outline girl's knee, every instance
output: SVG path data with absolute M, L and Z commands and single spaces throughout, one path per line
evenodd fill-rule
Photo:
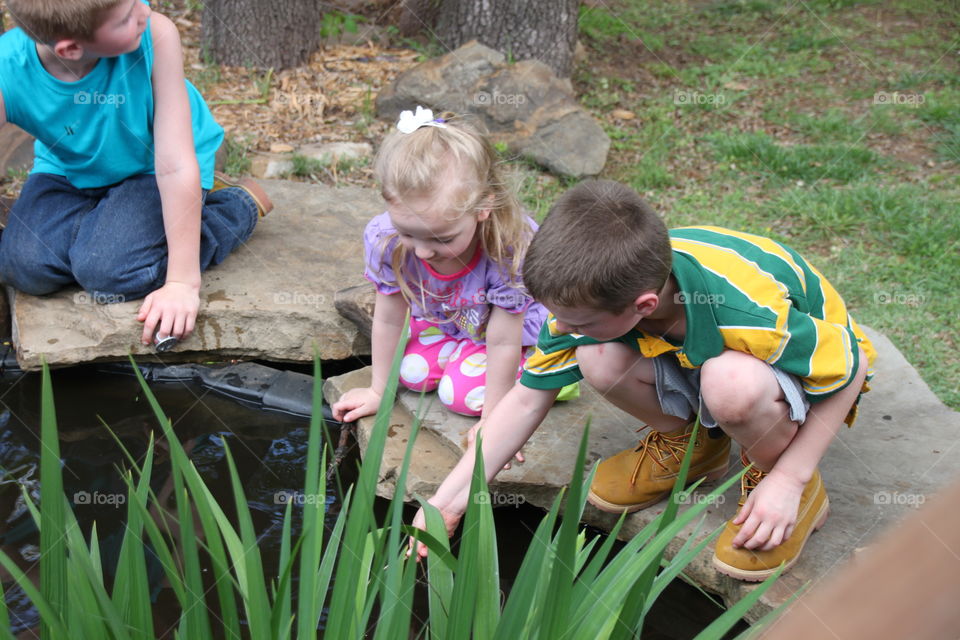
M 449 410 L 462 415 L 474 417 L 481 415 L 484 403 L 485 389 L 485 382 L 483 378 L 473 379 L 463 376 L 452 376 L 445 373 L 440 380 L 437 390 L 441 403 Z
M 438 377 L 432 374 L 431 365 L 424 356 L 418 353 L 406 353 L 402 359 L 399 374 L 399 381 L 404 387 L 417 392 L 430 392 L 437 389 Z

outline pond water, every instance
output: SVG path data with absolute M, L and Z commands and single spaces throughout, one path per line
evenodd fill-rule
M 305 418 L 251 407 L 192 383 L 151 383 L 154 392 L 203 478 L 228 513 L 233 502 L 224 450 L 228 444 L 240 473 L 259 539 L 267 575 L 276 575 L 283 514 L 288 498 L 302 490 L 307 448 L 307 423 Z M 127 464 L 124 455 L 101 422 L 106 423 L 135 458 L 145 453 L 151 432 L 159 430 L 132 371 L 123 367 L 89 365 L 52 372 L 63 467 L 64 487 L 85 532 L 96 521 L 106 575 L 111 575 L 122 537 L 126 489 L 116 469 Z M 0 547 L 25 569 L 36 566 L 39 539 L 19 492 L 22 483 L 39 502 L 39 421 L 40 375 L 15 372 L 0 373 Z M 654 605 L 643 638 L 670 639 L 691 638 L 723 611 L 695 589 L 677 580 Z M 529 505 L 495 510 L 503 590 L 508 591 L 543 511 Z M 328 489 L 326 518 L 331 525 L 339 510 L 339 488 L 353 481 L 359 456 L 353 440 Z M 15 633 L 36 626 L 38 615 L 5 572 L 2 577 Z M 171 591 L 163 587 L 160 566 L 149 566 L 158 628 L 169 628 L 179 614 Z M 162 440 L 155 455 L 154 491 L 162 492 L 170 470 Z M 333 449 L 339 438 L 339 424 L 329 424 Z M 425 589 L 417 600 L 421 618 L 426 615 Z M 324 371 L 333 374 L 344 367 L 325 364 Z M 378 501 L 377 508 L 385 514 L 387 501 Z

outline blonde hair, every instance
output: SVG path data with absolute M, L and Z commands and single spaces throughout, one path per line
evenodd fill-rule
M 384 200 L 389 204 L 398 204 L 409 198 L 421 198 L 437 191 L 443 186 L 440 181 L 450 166 L 460 167 L 462 183 L 457 200 L 449 205 L 459 216 L 489 209 L 491 215 L 479 222 L 481 250 L 500 270 L 505 281 L 518 288 L 522 288 L 520 273 L 525 252 L 533 233 L 513 192 L 503 180 L 495 151 L 486 136 L 473 124 L 450 114 L 442 114 L 444 127 L 424 126 L 407 135 L 396 130 L 388 135 L 377 154 L 374 169 Z M 418 300 L 424 308 L 425 293 L 420 275 L 404 273 L 409 252 L 398 240 L 389 259 L 398 281 L 392 285 L 398 286 L 407 302 Z M 382 252 L 399 235 L 391 234 L 383 243 Z
M 124 0 L 7 0 L 7 7 L 14 21 L 31 39 L 44 44 L 51 44 L 61 39 L 72 38 L 89 41 L 93 40 L 95 31 L 103 24 L 104 12 L 120 4 Z

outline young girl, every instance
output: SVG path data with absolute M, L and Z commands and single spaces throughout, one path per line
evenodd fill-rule
M 527 294 L 520 277 L 524 252 L 536 228 L 535 222 L 521 212 L 518 202 L 500 178 L 494 151 L 486 138 L 463 121 L 435 119 L 431 111 L 417 107 L 417 112 L 403 111 L 396 131 L 385 139 L 374 165 L 388 211 L 372 219 L 365 231 L 366 277 L 377 286 L 372 337 L 372 387 L 349 390 L 333 407 L 334 418 L 347 422 L 377 412 L 408 308 L 411 312 L 410 333 L 400 370 L 400 383 L 413 390 L 437 391 L 441 403 L 454 412 L 470 416 L 486 416 L 516 381 L 527 345 L 534 345 L 547 311 Z

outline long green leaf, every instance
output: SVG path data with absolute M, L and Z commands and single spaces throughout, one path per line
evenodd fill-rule
M 322 469 L 326 466 L 326 449 L 321 446 L 322 420 L 322 374 L 319 355 L 315 346 L 312 397 L 312 407 L 308 438 L 307 461 L 304 484 L 304 496 L 316 496 L 315 500 L 306 500 L 302 510 L 302 525 L 299 575 L 300 579 L 297 612 L 297 636 L 299 640 L 315 639 L 325 593 L 317 595 L 323 541 L 326 487 L 326 477 Z M 322 462 L 318 459 L 323 448 Z
M 136 490 L 128 490 L 127 519 L 118 559 L 112 596 L 113 601 L 131 632 L 132 637 L 144 640 L 153 640 L 155 636 L 153 628 L 153 618 L 150 606 L 150 590 L 144 551 L 143 531 L 144 527 L 142 517 L 135 504 L 147 501 L 152 471 L 154 444 L 152 433 L 145 456 L 145 461 Z M 132 483 L 129 471 L 125 475 L 129 487 Z
M 217 538 L 217 528 L 213 522 L 211 503 L 215 503 L 192 464 L 173 430 L 171 422 L 166 416 L 142 375 L 131 355 L 130 362 L 141 389 L 158 422 L 168 443 L 178 518 L 180 525 L 181 552 L 184 566 L 184 595 L 182 624 L 181 628 L 187 637 L 209 637 L 211 633 L 193 523 L 191 504 L 195 505 L 200 516 L 209 547 L 220 555 L 211 555 L 215 579 L 221 604 L 221 627 L 227 638 L 240 640 L 239 623 L 232 591 L 224 575 L 225 554 Z M 190 485 L 190 493 L 195 497 L 192 504 L 184 483 Z
M 415 563 L 415 559 L 408 559 L 404 548 L 387 566 L 380 595 L 381 608 L 375 638 L 384 638 L 388 640 L 409 629 L 412 609 L 413 590 L 405 587 L 409 572 L 405 567 L 408 563 Z M 409 467 L 420 426 L 420 420 L 417 416 L 412 422 L 410 434 L 391 503 L 390 522 L 385 547 L 387 553 L 397 553 L 401 546 L 401 541 L 404 495 Z
M 254 638 L 270 638 L 270 607 L 256 535 L 249 508 L 229 446 L 225 442 L 224 449 L 233 491 L 242 548 L 240 556 L 234 556 L 234 560 L 237 565 L 243 563 L 244 569 L 243 573 L 246 583 L 242 585 L 242 590 L 245 594 L 244 603 L 250 635 Z
M 523 637 L 523 631 L 535 610 L 534 603 L 537 593 L 537 585 L 543 583 L 542 576 L 549 568 L 548 556 L 552 560 L 553 553 L 552 544 L 552 534 L 563 496 L 562 492 L 555 497 L 550 510 L 541 521 L 526 552 L 505 605 L 494 638 L 506 640 Z
M 40 583 L 44 599 L 57 615 L 66 610 L 68 599 L 65 576 L 67 571 L 66 546 L 64 535 L 66 517 L 57 424 L 50 372 L 44 359 L 42 363 L 41 402 L 41 483 L 40 492 L 42 505 L 40 529 Z M 48 617 L 41 617 L 41 639 L 46 640 L 55 640 L 59 637 L 53 631 L 60 626 Z
M 558 638 L 569 631 L 569 623 L 571 611 L 571 596 L 576 568 L 576 548 L 581 500 L 584 494 L 583 479 L 583 472 L 590 427 L 589 418 L 582 434 L 571 481 L 566 511 L 560 529 L 544 613 L 540 636 L 546 640 Z
M 447 638 L 492 638 L 500 616 L 498 563 L 495 531 L 482 454 L 482 437 L 478 436 L 476 441 L 475 460 L 470 489 L 471 498 L 465 514 L 458 566 L 450 607 Z
M 449 551 L 449 542 L 445 524 L 439 510 L 424 499 L 418 499 L 424 513 L 427 531 L 436 541 L 435 546 L 428 545 L 429 553 L 427 557 L 429 624 L 430 637 L 434 640 L 441 640 L 446 637 L 447 621 L 454 582 L 454 574 L 456 563 Z M 415 535 L 418 540 L 423 540 L 423 532 L 418 530 Z M 443 554 L 449 557 L 452 562 L 447 561 Z
M 366 600 L 360 601 L 358 595 L 361 591 L 365 599 L 368 594 L 367 582 L 370 576 L 362 571 L 367 549 L 373 553 L 372 542 L 368 541 L 368 534 L 374 529 L 373 504 L 392 409 L 399 377 L 399 369 L 406 341 L 402 338 L 397 345 L 390 373 L 364 456 L 366 461 L 362 466 L 348 511 L 346 529 L 337 565 L 337 576 L 330 602 L 327 635 L 336 638 L 355 638 L 364 632 L 365 623 Z M 410 320 L 408 315 L 401 335 L 406 335 Z

